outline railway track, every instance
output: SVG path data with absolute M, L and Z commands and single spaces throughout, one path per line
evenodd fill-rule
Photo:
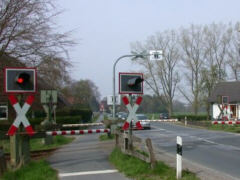
M 59 148 L 54 148 L 52 149 L 43 150 L 31 151 L 30 153 L 31 159 L 38 159 L 44 157 L 46 157 L 50 155 Z M 10 153 L 5 153 L 5 158 L 6 160 L 10 160 Z

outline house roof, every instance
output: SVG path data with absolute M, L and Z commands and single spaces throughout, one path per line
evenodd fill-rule
M 209 102 L 212 103 L 218 102 L 217 99 L 218 96 L 228 96 L 229 98 L 229 103 L 235 103 L 240 102 L 240 81 L 235 81 L 231 82 L 221 82 L 216 85 L 211 95 L 208 99 Z

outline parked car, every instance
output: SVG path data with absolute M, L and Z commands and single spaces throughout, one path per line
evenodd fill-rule
M 140 121 L 141 125 L 143 128 L 144 129 L 151 129 L 150 122 L 142 121 Z M 148 118 L 143 114 L 136 114 L 137 119 L 140 120 L 148 120 Z M 121 128 L 123 127 L 124 123 L 125 122 L 119 122 L 117 126 Z M 135 122 L 133 125 L 133 129 L 137 129 Z M 127 120 L 127 115 L 126 118 Z
M 169 119 L 169 117 L 168 113 L 160 113 L 159 118 L 162 119 Z
M 144 130 L 145 129 L 151 129 L 150 122 L 142 121 L 140 121 L 140 123 Z M 136 114 L 137 119 L 140 120 L 148 120 L 148 118 L 143 114 Z M 136 126 L 134 123 L 134 128 L 136 128 Z

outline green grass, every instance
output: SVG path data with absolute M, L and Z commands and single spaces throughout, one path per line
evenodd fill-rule
M 209 127 L 207 128 L 210 130 L 225 131 L 227 132 L 240 133 L 240 125 L 223 125 L 217 124 L 219 125 L 212 125 Z
M 110 158 L 110 162 L 114 164 L 119 171 L 122 172 L 128 176 L 128 177 L 133 178 L 137 180 L 176 180 L 176 170 L 172 168 L 171 168 L 162 162 L 157 162 L 156 168 L 152 169 L 151 170 L 150 164 L 131 156 L 123 154 L 118 148 L 115 148 L 111 154 L 109 160 Z M 183 171 L 183 178 L 180 180 L 200 180 L 194 174 L 188 171 Z
M 57 171 L 51 168 L 49 164 L 44 160 L 39 160 L 41 161 L 33 161 L 31 162 L 27 165 L 15 171 L 10 171 L 6 172 L 0 180 L 58 180 L 57 173 Z
M 30 148 L 32 151 L 39 150 L 44 150 L 48 149 L 57 148 L 65 144 L 71 143 L 75 138 L 73 137 L 58 136 L 54 136 L 56 137 L 53 137 L 53 144 L 47 145 L 46 146 L 43 142 L 43 139 L 32 139 L 30 142 Z
M 48 149 L 57 148 L 61 146 L 62 145 L 67 144 L 73 141 L 75 139 L 72 137 L 58 136 L 54 136 L 56 137 L 53 137 L 53 144 L 49 145 L 46 145 L 43 143 L 43 139 L 31 139 L 30 142 L 30 147 L 31 151 L 40 150 L 44 150 Z M 9 147 L 9 140 L 1 140 L 0 142 L 0 146 L 4 146 L 3 147 L 5 153 L 9 153 L 10 152 Z
M 102 141 L 110 140 L 114 139 L 115 136 L 112 134 L 111 133 L 109 137 L 108 134 L 103 134 L 99 136 L 99 140 Z

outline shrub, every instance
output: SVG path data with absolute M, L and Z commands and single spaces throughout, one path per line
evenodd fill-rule
M 187 118 L 187 120 L 198 121 L 202 121 L 207 120 L 207 115 L 200 115 L 186 114 L 183 114 L 179 115 L 172 115 L 172 118 L 177 118 L 179 120 L 184 120 L 185 118 L 186 116 Z

